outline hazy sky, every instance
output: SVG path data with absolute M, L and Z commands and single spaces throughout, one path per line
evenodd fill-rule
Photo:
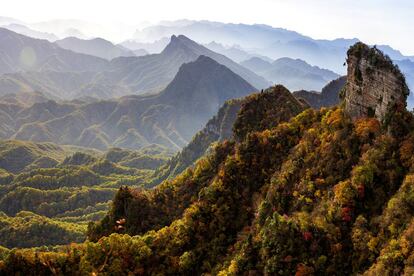
M 297 31 L 315 38 L 325 38 L 330 39 L 340 37 L 352 38 L 356 37 L 370 44 L 388 44 L 408 55 L 414 55 L 414 0 L 249 0 L 118 0 L 114 1 L 102 0 L 1 0 L 1 15 L 17 18 L 25 21 L 32 22 L 54 19 L 79 19 L 97 23 L 117 25 L 123 23 L 136 26 L 145 22 L 155 23 L 162 20 L 189 19 L 199 20 L 203 19 L 215 21 L 239 23 L 261 23 Z

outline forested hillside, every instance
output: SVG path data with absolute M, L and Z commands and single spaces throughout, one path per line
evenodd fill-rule
M 108 210 L 111 201 L 119 188 L 125 185 L 136 187 L 144 186 L 157 167 L 165 163 L 172 153 L 166 149 L 158 146 L 150 146 L 137 151 L 114 148 L 104 153 L 96 150 L 66 146 L 60 146 L 49 143 L 35 143 L 12 140 L 0 142 L 0 219 L 1 223 L 0 232 L 0 245 L 7 247 L 30 247 L 50 245 L 65 244 L 84 241 L 88 222 L 102 219 Z
M 116 194 L 110 211 L 100 223 L 90 224 L 88 231 L 89 242 L 55 248 L 52 252 L 44 250 L 2 250 L 1 271 L 5 274 L 74 274 L 199 275 L 203 274 L 224 275 L 324 275 L 328 274 L 409 275 L 414 271 L 413 211 L 413 192 L 414 116 L 405 109 L 405 102 L 408 92 L 402 75 L 389 59 L 379 51 L 359 43 L 348 51 L 348 77 L 340 106 L 318 109 L 307 109 L 284 88 L 280 87 L 250 96 L 242 105 L 233 129 L 236 139 L 220 141 L 191 168 L 151 190 L 141 190 L 123 186 Z M 379 99 L 388 106 L 386 114 L 378 103 Z M 357 98 L 365 101 L 356 105 Z
M 227 101 L 219 111 L 217 115 L 211 119 L 203 129 L 195 135 L 190 143 L 181 151 L 164 165 L 157 169 L 154 175 L 152 185 L 158 184 L 163 180 L 175 176 L 191 165 L 208 151 L 214 143 L 239 137 L 250 131 L 262 129 L 271 125 L 276 125 L 282 121 L 286 121 L 291 117 L 308 107 L 306 103 L 301 102 L 294 98 L 287 89 L 279 85 L 265 90 L 260 93 L 256 93 L 243 98 L 235 99 Z M 263 113 L 267 115 L 268 121 L 262 122 Z M 249 124 L 245 124 L 246 121 L 253 121 Z M 253 122 L 257 117 L 259 118 L 257 122 Z M 242 125 L 250 126 L 246 129 Z

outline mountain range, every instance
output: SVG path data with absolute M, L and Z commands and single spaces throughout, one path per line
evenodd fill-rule
M 119 57 L 109 61 L 105 59 L 78 53 L 61 48 L 47 41 L 34 39 L 20 35 L 5 29 L 0 29 L 0 70 L 3 74 L 0 78 L 0 91 L 4 94 L 23 92 L 37 92 L 63 99 L 69 99 L 90 96 L 100 98 L 112 98 L 125 95 L 140 94 L 147 92 L 158 92 L 167 86 L 174 77 L 182 64 L 195 60 L 201 55 L 209 56 L 221 64 L 223 64 L 257 88 L 267 87 L 269 83 L 263 78 L 229 59 L 206 48 L 183 36 L 172 36 L 171 41 L 161 53 L 139 57 Z
M 251 54 L 266 56 L 272 59 L 287 57 L 304 60 L 310 64 L 329 69 L 339 74 L 345 74 L 346 70 L 342 65 L 345 61 L 347 49 L 359 40 L 356 38 L 348 39 L 340 38 L 332 40 L 320 40 L 292 31 L 260 24 L 249 25 L 245 24 L 230 24 L 218 22 L 206 21 L 178 20 L 163 22 L 147 27 L 141 30 L 137 30 L 134 36 L 135 39 L 142 42 L 150 42 L 179 33 L 188 36 L 199 43 L 208 44 L 215 41 L 225 45 L 235 45 Z M 386 45 L 377 46 L 395 60 L 409 59 L 414 60 L 414 57 L 404 56 L 398 51 Z
M 326 69 L 322 69 L 316 66 L 312 66 L 301 59 L 281 58 L 271 62 L 264 60 L 258 57 L 253 57 L 251 58 L 240 63 L 240 64 L 275 84 L 282 84 L 292 91 L 302 89 L 319 91 L 329 82 L 339 77 L 339 75 L 332 71 Z
M 117 57 L 126 56 L 137 56 L 134 52 L 123 47 L 112 44 L 111 42 L 101 38 L 97 38 L 88 40 L 80 39 L 76 37 L 68 37 L 61 40 L 54 41 L 55 43 L 64 49 L 70 50 L 74 52 L 95 56 L 110 60 Z
M 1 27 L 12 31 L 20 34 L 34 38 L 47 40 L 51 42 L 53 42 L 59 39 L 55 34 L 51 33 L 43 32 L 32 29 L 24 24 L 12 23 L 7 25 L 2 25 L 0 24 Z
M 96 49 L 96 55 L 109 59 L 119 55 L 130 55 L 130 52 L 138 56 L 148 53 L 160 53 L 170 42 L 170 37 L 175 34 L 181 34 L 186 35 L 195 41 L 218 53 L 225 55 L 237 62 L 241 62 L 253 57 L 258 57 L 267 61 L 283 58 L 299 59 L 321 68 L 326 68 L 339 74 L 344 74 L 346 68 L 342 65 L 345 60 L 346 49 L 359 39 L 317 40 L 288 30 L 262 25 L 228 24 L 216 22 L 183 20 L 185 21 L 163 22 L 148 27 L 136 32 L 135 40 L 131 39 L 110 47 L 115 47 L 115 54 L 97 54 L 100 50 Z M 136 84 L 125 83 L 121 80 L 107 79 L 104 73 L 87 79 L 94 79 L 80 82 L 76 80 L 77 86 L 59 94 L 72 94 L 68 97 L 81 96 L 85 93 L 92 93 L 96 97 L 104 97 L 118 96 L 137 93 L 160 91 L 168 82 L 161 85 L 148 85 L 152 88 L 147 89 L 147 84 L 141 86 L 144 91 L 136 91 Z M 407 76 L 409 86 L 414 87 L 411 80 L 414 57 L 405 56 L 400 52 L 386 45 L 378 45 L 377 48 L 385 52 L 398 64 L 404 63 L 403 71 Z M 292 90 L 304 89 L 309 90 L 319 90 L 324 86 L 320 83 L 322 78 L 314 84 L 306 87 L 296 83 L 292 87 L 286 83 Z M 50 27 L 53 22 L 44 22 L 40 24 L 29 24 L 33 31 L 41 32 L 54 29 Z M 53 77 L 41 76 L 42 82 L 48 82 L 43 88 L 47 87 L 54 90 L 61 89 L 53 84 Z M 55 23 L 56 27 L 60 30 L 72 22 L 75 26 L 82 26 L 81 22 L 60 21 Z M 4 18 L 4 23 L 16 24 L 30 28 L 20 21 Z M 12 78 L 6 81 L 13 86 L 26 91 L 19 83 Z M 92 53 L 87 48 L 78 46 L 74 47 L 67 47 L 84 53 Z M 279 82 L 280 78 L 270 73 L 267 77 L 269 81 L 275 80 Z M 414 101 L 411 96 L 407 101 L 410 107 L 414 106 Z M 85 44 L 91 44 L 92 39 L 79 42 Z M 248 80 L 253 86 L 260 88 L 258 84 Z M 99 73 L 112 69 L 99 69 Z M 169 81 L 171 81 L 174 74 L 170 74 Z M 67 77 L 77 79 L 77 75 Z M 79 34 L 78 38 L 85 38 Z M 203 55 L 209 55 L 205 51 Z M 46 94 L 46 91 L 40 91 Z M 282 72 L 278 71 L 278 75 Z
M 46 71 L 51 70 L 59 72 L 67 71 L 72 72 L 97 71 L 101 70 L 109 65 L 105 60 L 87 55 L 80 54 L 65 50 L 52 43 L 45 40 L 34 39 L 11 31 L 0 27 L 0 74 L 10 73 L 14 73 L 22 71 Z
M 131 148 L 139 148 L 154 143 L 166 146 L 176 150 L 185 145 L 191 138 L 217 111 L 224 102 L 232 98 L 244 96 L 255 91 L 254 87 L 223 65 L 206 56 L 199 56 L 196 61 L 185 64 L 181 66 L 178 73 L 168 86 L 159 94 L 143 96 L 126 96 L 116 100 L 98 101 L 73 100 L 64 102 L 48 101 L 39 101 L 30 106 L 24 106 L 17 101 L 0 105 L 2 117 L 2 139 L 9 138 L 42 142 L 54 142 L 60 144 L 70 144 L 101 149 L 105 149 L 112 146 Z

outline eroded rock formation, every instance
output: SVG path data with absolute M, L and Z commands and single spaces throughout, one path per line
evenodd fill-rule
M 406 104 L 406 99 L 409 93 L 409 90 L 406 84 L 404 75 L 400 71 L 397 66 L 394 65 L 391 60 L 375 47 L 370 47 L 360 42 L 349 48 L 347 61 L 348 67 L 348 73 L 346 87 L 344 93 L 345 111 L 354 119 L 361 117 L 376 117 L 380 122 L 384 122 L 389 112 L 398 108 L 405 108 Z

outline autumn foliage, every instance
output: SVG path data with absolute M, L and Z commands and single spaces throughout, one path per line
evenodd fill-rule
M 89 242 L 57 248 L 52 252 L 27 250 L 4 251 L 0 270 L 6 274 L 55 274 L 158 275 L 353 275 L 367 273 L 375 275 L 411 274 L 414 269 L 414 177 L 412 173 L 413 127 L 398 129 L 400 136 L 392 135 L 393 130 L 384 130 L 376 119 L 351 120 L 339 107 L 317 110 L 307 109 L 288 121 L 273 125 L 266 122 L 264 129 L 251 128 L 251 124 L 244 125 L 238 140 L 219 143 L 211 152 L 174 179 L 166 181 L 156 188 L 149 190 L 122 187 L 116 195 L 111 210 L 103 220 L 89 226 Z M 412 114 L 403 114 L 400 118 L 412 118 Z M 408 127 L 413 123 L 411 119 L 406 121 Z

